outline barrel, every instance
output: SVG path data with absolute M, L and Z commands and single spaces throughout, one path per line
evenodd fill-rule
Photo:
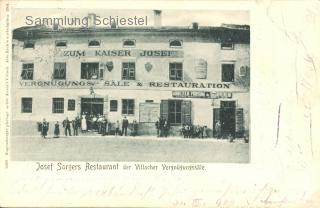
M 198 79 L 206 79 L 207 77 L 207 61 L 203 59 L 196 59 L 195 62 L 195 77 Z

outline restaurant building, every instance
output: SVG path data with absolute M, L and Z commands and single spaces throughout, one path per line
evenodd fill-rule
M 170 135 L 178 135 L 182 124 L 187 123 L 195 125 L 206 126 L 210 137 L 214 136 L 214 126 L 217 121 L 221 121 L 223 133 L 240 136 L 249 131 L 250 115 L 249 107 L 250 79 L 250 28 L 246 25 L 228 25 L 224 24 L 218 27 L 202 27 L 197 23 L 192 23 L 191 27 L 165 27 L 157 24 L 152 27 L 118 27 L 114 25 L 107 27 L 96 27 L 93 23 L 85 28 L 66 28 L 37 26 L 16 28 L 13 32 L 12 95 L 12 134 L 32 135 L 37 133 L 36 123 L 45 118 L 50 124 L 49 134 L 53 133 L 53 124 L 57 121 L 61 122 L 67 117 L 71 119 L 85 113 L 105 115 L 112 124 L 126 116 L 131 123 L 135 119 L 139 124 L 139 135 L 156 135 L 155 122 L 161 115 L 168 120 L 171 126 Z

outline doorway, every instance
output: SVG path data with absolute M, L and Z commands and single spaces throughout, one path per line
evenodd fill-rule
M 81 115 L 85 114 L 92 115 L 99 115 L 97 114 L 103 115 L 103 98 L 81 98 Z
M 221 128 L 221 132 L 223 137 L 226 137 L 230 135 L 233 137 L 235 137 L 235 103 L 236 105 L 235 101 L 221 101 L 220 104 L 220 116 Z

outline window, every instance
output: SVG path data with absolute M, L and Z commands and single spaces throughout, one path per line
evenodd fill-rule
M 168 120 L 170 124 L 179 124 L 181 123 L 182 113 L 181 109 L 182 103 L 182 101 L 180 100 L 169 100 L 168 105 L 169 103 Z
M 32 113 L 32 98 L 22 98 L 21 103 L 21 112 L 24 113 Z
M 135 47 L 135 40 L 124 40 L 123 43 L 123 47 Z
M 182 63 L 170 63 L 169 66 L 169 76 L 170 80 L 182 80 Z
M 32 63 L 26 63 L 22 65 L 22 71 L 21 76 L 22 80 L 33 80 L 33 78 L 34 64 Z
M 69 99 L 68 102 L 68 111 L 74 111 L 75 109 L 75 100 L 73 99 Z
M 110 100 L 110 112 L 117 112 L 118 108 L 118 101 L 116 100 Z
M 234 64 L 222 64 L 222 82 L 233 82 L 234 80 Z
M 170 40 L 169 42 L 169 46 L 172 47 L 182 47 L 182 41 L 178 40 Z
M 99 70 L 99 63 L 81 63 L 81 79 L 103 79 L 103 70 Z
M 235 108 L 236 106 L 236 102 L 234 101 L 220 101 L 220 108 Z
M 91 40 L 88 42 L 88 46 L 91 47 L 100 47 L 100 41 L 98 40 Z
M 129 115 L 134 115 L 134 100 L 132 99 L 122 99 L 122 114 Z
M 64 98 L 53 98 L 52 109 L 52 113 L 64 113 Z
M 224 50 L 233 50 L 234 48 L 234 44 L 232 43 L 221 43 L 221 49 Z
M 34 48 L 35 44 L 35 42 L 31 41 L 25 41 L 24 44 L 24 48 Z
M 133 62 L 126 62 L 122 63 L 122 80 L 135 80 L 135 63 Z
M 55 42 L 55 46 L 58 47 L 67 47 L 67 41 L 63 40 L 59 40 Z
M 66 63 L 54 63 L 54 69 L 53 78 L 56 79 L 66 79 Z

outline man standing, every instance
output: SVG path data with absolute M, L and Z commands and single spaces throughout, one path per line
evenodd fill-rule
M 76 116 L 74 120 L 72 120 L 72 125 L 74 136 L 78 136 L 79 121 L 79 118 L 77 117 Z
M 126 117 L 125 115 L 122 121 L 122 135 L 123 135 L 127 136 L 127 131 L 128 125 L 129 123 L 127 118 Z
M 45 139 L 46 138 L 49 127 L 49 123 L 45 120 L 47 119 L 43 119 L 43 121 L 41 125 L 41 136 Z
M 71 132 L 70 125 L 71 122 L 69 120 L 67 116 L 66 118 L 63 122 L 63 126 L 65 129 L 65 136 L 67 136 L 67 132 L 69 132 L 69 136 L 71 136 Z

